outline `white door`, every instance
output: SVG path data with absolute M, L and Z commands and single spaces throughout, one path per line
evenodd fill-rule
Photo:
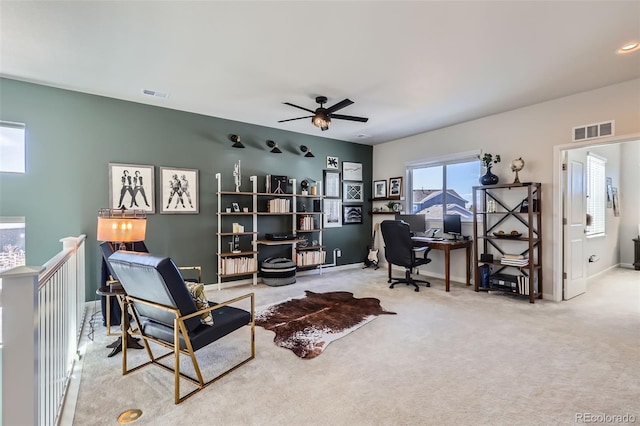
M 585 232 L 586 224 L 586 172 L 585 168 L 586 160 L 586 153 L 581 150 L 567 151 L 567 173 L 565 181 L 565 198 L 564 215 L 566 222 L 564 229 L 564 260 L 563 264 L 565 276 L 563 290 L 563 299 L 567 300 L 586 292 L 587 282 L 587 265 L 585 253 L 586 236 Z

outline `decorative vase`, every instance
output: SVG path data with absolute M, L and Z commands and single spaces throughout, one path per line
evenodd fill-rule
M 488 166 L 486 172 L 484 175 L 480 177 L 479 182 L 483 185 L 494 185 L 498 183 L 499 182 L 499 178 L 491 172 L 491 166 Z

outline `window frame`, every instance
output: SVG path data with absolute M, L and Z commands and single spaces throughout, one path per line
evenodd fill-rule
M 586 182 L 586 191 L 587 195 L 586 210 L 587 215 L 590 215 L 592 219 L 592 224 L 585 227 L 586 235 L 587 238 L 601 237 L 606 235 L 606 167 L 607 159 L 591 152 L 587 152 Z
M 447 171 L 446 166 L 463 163 L 478 162 L 478 178 L 481 174 L 481 163 L 479 157 L 481 150 L 470 151 L 437 157 L 431 159 L 421 160 L 406 163 L 406 168 L 405 172 L 407 193 L 405 197 L 406 201 L 405 211 L 413 212 L 413 206 L 414 202 L 413 197 L 414 192 L 413 183 L 413 171 L 417 169 L 436 167 L 442 166 L 442 177 L 443 205 L 446 206 L 447 196 Z M 469 219 L 461 216 L 462 223 L 473 223 L 473 216 Z M 444 216 L 438 219 L 427 219 L 427 221 L 442 221 Z M 447 210 L 443 208 L 443 216 Z
M 0 120 L 0 132 L 2 128 L 11 129 L 18 129 L 22 130 L 22 144 L 21 148 L 22 152 L 21 161 L 22 161 L 20 170 L 5 170 L 2 166 L 2 162 L 0 162 L 0 173 L 9 173 L 26 174 L 26 124 L 24 123 L 13 122 L 2 120 Z M 0 152 L 3 151 L 1 143 L 0 145 Z

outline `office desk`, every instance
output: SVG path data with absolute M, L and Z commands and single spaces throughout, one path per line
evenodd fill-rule
M 470 279 L 471 275 L 470 270 L 470 263 L 472 244 L 473 240 L 444 240 L 438 241 L 423 237 L 412 237 L 413 242 L 415 247 L 429 247 L 434 250 L 440 250 L 444 251 L 445 259 L 445 289 L 448 293 L 450 289 L 450 254 L 451 250 L 466 248 L 466 285 L 470 287 Z M 391 279 L 391 264 L 389 264 L 389 279 Z

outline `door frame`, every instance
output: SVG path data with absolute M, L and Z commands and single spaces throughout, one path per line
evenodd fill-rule
M 564 158 L 563 152 L 566 151 L 594 146 L 606 145 L 620 143 L 638 141 L 640 140 L 640 133 L 630 134 L 592 140 L 588 141 L 557 145 L 553 146 L 553 184 L 552 188 L 553 220 L 553 244 L 552 248 L 553 254 L 553 295 L 552 300 L 557 301 L 562 301 L 563 286 L 564 282 L 563 277 L 563 260 L 564 238 L 563 219 L 565 216 L 563 199 L 565 191 L 567 173 L 562 170 L 562 166 Z

